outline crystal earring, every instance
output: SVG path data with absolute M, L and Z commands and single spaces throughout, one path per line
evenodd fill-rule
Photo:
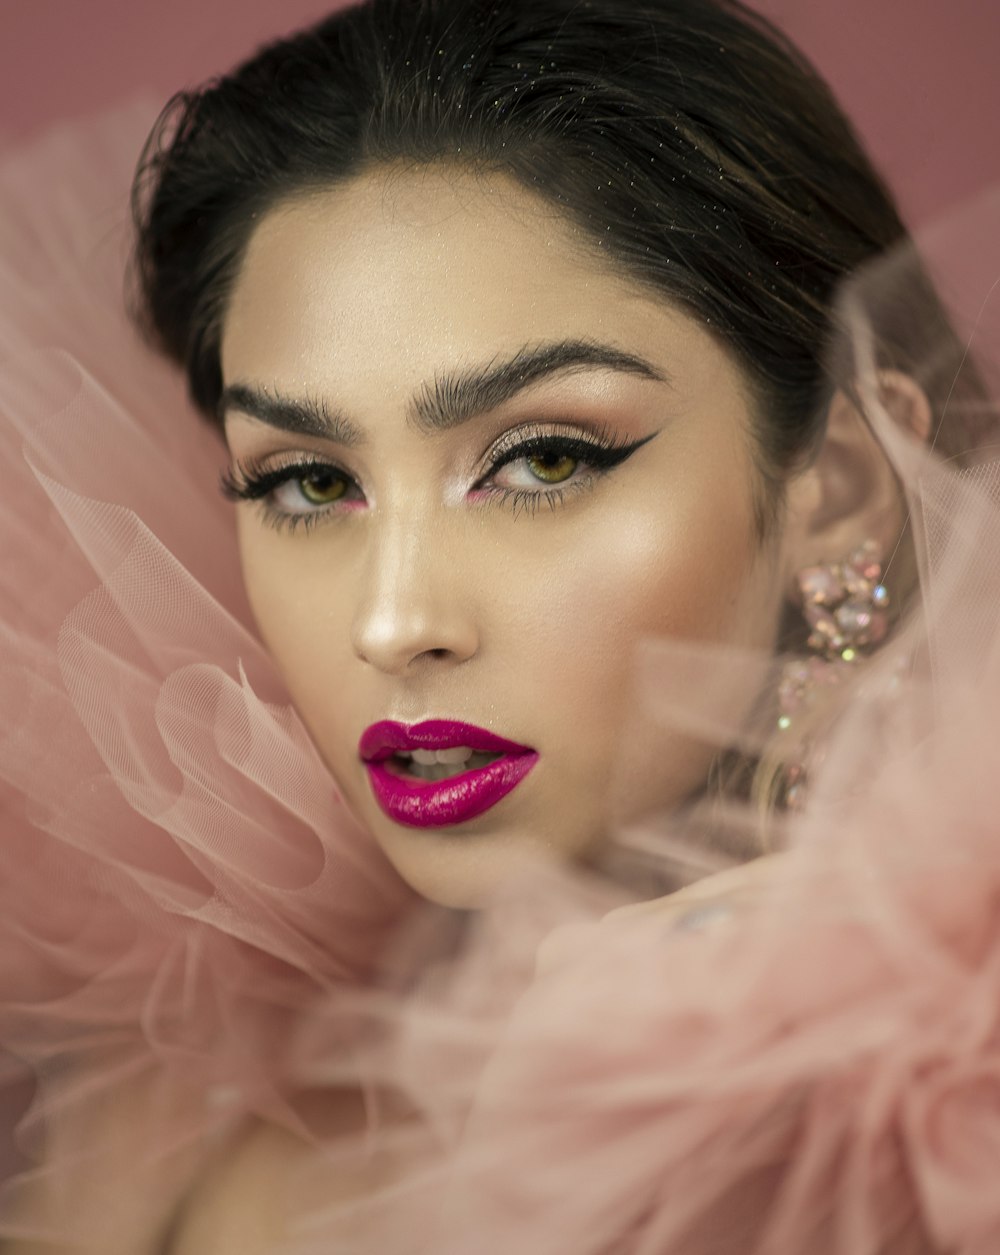
M 878 543 L 868 539 L 843 562 L 806 567 L 797 573 L 803 613 L 810 629 L 807 644 L 810 655 L 789 660 L 783 665 L 778 688 L 778 730 L 783 733 L 794 733 L 819 703 L 822 695 L 840 687 L 860 661 L 885 639 L 889 629 L 889 593 L 882 581 L 883 561 Z M 790 809 L 801 809 L 805 796 L 807 764 L 801 760 L 785 766 L 783 786 L 784 804 Z M 802 743 L 799 752 L 805 754 L 806 746 Z

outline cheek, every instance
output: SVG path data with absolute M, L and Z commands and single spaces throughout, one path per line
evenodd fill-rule
M 282 676 L 294 702 L 309 722 L 318 693 L 330 694 L 332 676 L 345 677 L 345 644 L 349 634 L 345 592 L 338 578 L 337 563 L 318 561 L 310 543 L 298 544 L 263 527 L 248 512 L 242 512 L 238 525 L 239 546 L 244 580 L 251 608 L 261 637 Z
M 646 704 L 636 681 L 637 656 L 644 641 L 666 637 L 713 646 L 771 650 L 776 635 L 782 591 L 773 555 L 759 546 L 746 480 L 734 477 L 729 485 L 691 482 L 670 495 L 647 495 L 642 504 L 595 509 L 584 524 L 567 521 L 561 543 L 542 544 L 519 565 L 521 600 L 510 608 L 512 639 L 522 642 L 508 691 L 533 693 L 549 746 L 573 748 L 562 766 L 571 776 L 561 797 L 578 797 L 580 809 L 623 821 L 674 804 L 700 786 L 720 746 L 694 739 L 681 723 L 671 725 Z M 721 723 L 736 728 L 756 697 L 759 672 L 745 672 L 728 688 Z M 685 689 L 701 691 L 685 673 Z M 663 671 L 677 663 L 668 654 Z
M 515 565 L 518 597 L 508 606 L 512 629 L 531 645 L 529 654 L 566 673 L 606 676 L 608 685 L 619 685 L 622 672 L 630 670 L 635 646 L 652 635 L 741 644 L 766 644 L 774 628 L 780 596 L 768 556 L 758 548 L 750 499 L 738 480 L 731 491 L 707 491 L 695 483 L 667 495 L 647 494 L 640 505 L 610 500 L 576 519 L 568 518 L 553 535 L 526 549 Z

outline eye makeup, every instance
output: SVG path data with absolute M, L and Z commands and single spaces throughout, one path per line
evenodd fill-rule
M 514 513 L 535 512 L 543 504 L 552 510 L 565 502 L 567 493 L 585 490 L 651 440 L 657 432 L 637 440 L 625 440 L 605 428 L 587 436 L 557 433 L 538 426 L 528 426 L 507 433 L 490 449 L 488 470 L 473 486 L 468 497 L 475 501 L 487 500 L 510 507 Z
M 493 475 L 502 467 L 522 458 L 558 456 L 569 457 L 586 462 L 597 469 L 606 470 L 621 463 L 657 433 L 637 440 L 625 439 L 606 426 L 587 433 L 556 431 L 549 426 L 531 424 L 508 431 L 495 442 L 486 456 L 487 476 Z
M 265 458 L 236 459 L 220 478 L 220 489 L 228 500 L 255 502 L 261 507 L 263 521 L 273 526 L 293 530 L 301 526 L 308 529 L 332 512 L 353 511 L 365 505 L 364 495 L 356 480 L 334 463 L 317 456 L 290 455 L 291 460 L 276 464 Z
M 537 509 L 542 503 L 553 509 L 564 501 L 567 492 L 588 488 L 655 437 L 656 432 L 637 440 L 625 440 L 606 428 L 587 434 L 556 432 L 536 424 L 512 429 L 495 442 L 485 458 L 485 469 L 469 490 L 467 500 L 509 505 L 515 513 Z M 311 527 L 322 519 L 358 509 L 366 504 L 363 488 L 342 467 L 317 455 L 290 455 L 277 464 L 265 457 L 237 459 L 221 477 L 221 490 L 229 500 L 259 502 L 264 523 L 280 528 Z

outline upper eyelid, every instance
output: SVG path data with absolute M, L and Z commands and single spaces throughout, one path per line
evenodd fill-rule
M 232 499 L 263 500 L 283 484 L 304 477 L 302 473 L 314 469 L 334 471 L 348 481 L 359 487 L 357 479 L 341 466 L 321 457 L 304 457 L 300 455 L 288 455 L 294 460 L 271 463 L 267 457 L 233 458 L 228 468 L 221 473 L 220 484 L 224 495 Z
M 265 448 L 259 451 L 250 450 L 245 455 L 229 447 L 230 458 L 233 462 L 278 468 L 303 464 L 344 465 L 346 459 L 338 453 L 334 454 L 324 449 L 313 448 L 307 445 L 296 445 L 291 447 Z
M 604 429 L 598 432 L 566 423 L 555 428 L 533 421 L 501 433 L 477 459 L 484 468 L 494 465 L 497 459 L 516 452 L 521 446 L 542 440 L 569 441 L 599 449 L 628 442 L 615 440 Z M 292 470 L 299 466 L 329 466 L 352 478 L 356 478 L 355 473 L 345 464 L 346 460 L 341 456 L 311 448 L 298 448 L 272 452 L 241 458 L 232 453 L 232 463 L 251 466 L 256 470 L 269 471 Z
M 483 478 L 487 478 L 513 464 L 533 456 L 535 451 L 531 446 L 535 443 L 530 441 L 525 445 L 517 445 L 506 451 L 501 453 L 491 460 Z M 595 454 L 603 451 L 605 447 L 589 441 L 567 441 L 572 446 L 568 456 L 575 457 L 583 464 L 587 463 L 586 452 L 588 448 L 593 449 Z
M 540 442 L 571 443 L 579 450 L 593 449 L 597 453 L 647 442 L 631 440 L 612 429 L 584 427 L 568 422 L 537 420 L 520 424 L 501 433 L 478 460 L 480 468 L 478 475 L 480 479 L 527 454 L 524 449 Z M 233 467 L 258 476 L 288 472 L 287 479 L 295 479 L 295 470 L 312 467 L 328 468 L 359 484 L 359 477 L 346 465 L 344 459 L 314 449 L 300 448 L 265 453 L 243 459 L 233 456 Z
M 558 448 L 562 446 L 566 455 L 585 463 L 592 458 L 596 469 L 608 469 L 624 460 L 655 438 L 659 433 L 655 431 L 643 437 L 631 438 L 621 433 L 606 433 L 600 438 L 589 432 L 585 435 L 578 433 L 541 433 L 536 437 L 529 436 L 512 444 L 508 449 L 496 453 L 490 464 L 489 471 L 496 470 L 522 457 L 530 456 L 540 447 L 550 444 Z
M 312 470 L 333 470 L 351 482 L 359 483 L 359 477 L 345 465 L 342 460 L 311 451 L 286 451 L 280 454 L 268 455 L 241 460 L 234 460 L 234 465 L 243 470 L 259 476 L 286 474 L 288 480 L 296 479 L 296 472 Z
M 589 448 L 599 452 L 626 445 L 631 442 L 625 439 L 614 439 L 607 434 L 570 428 L 556 431 L 533 427 L 522 428 L 510 433 L 506 433 L 494 441 L 483 460 L 483 464 L 487 469 L 514 460 L 527 447 L 545 442 L 571 444 L 579 448 Z

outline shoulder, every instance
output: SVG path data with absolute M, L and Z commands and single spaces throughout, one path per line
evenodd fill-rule
M 363 1142 L 368 1121 L 363 1096 L 358 1090 L 338 1090 L 308 1096 L 310 1125 L 317 1131 L 315 1139 L 268 1122 L 254 1121 L 209 1165 L 177 1216 L 163 1255 L 274 1255 L 304 1222 L 329 1214 L 329 1224 L 338 1224 L 338 1210 L 375 1192 L 403 1171 L 395 1156 L 368 1153 Z
M 257 1121 L 243 1130 L 212 1163 L 208 1164 L 175 1218 L 163 1255 L 253 1255 L 273 1251 L 287 1233 L 290 1221 L 301 1208 L 304 1179 L 313 1175 L 312 1151 L 303 1140 L 273 1125 Z
M 164 1231 L 206 1159 L 206 1145 L 198 1139 L 176 1135 L 179 1130 L 196 1126 L 202 1101 L 200 1093 L 174 1084 L 153 1064 L 124 1079 L 67 1072 L 57 1098 L 39 1106 L 36 1161 L 6 1183 L 0 1220 L 0 1255 L 161 1255 Z

